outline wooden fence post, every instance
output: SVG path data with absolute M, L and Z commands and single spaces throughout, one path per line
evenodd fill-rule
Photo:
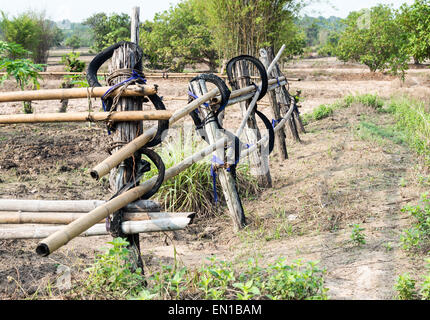
M 283 105 L 285 108 L 286 106 L 291 107 L 293 106 L 291 101 L 292 97 L 289 94 L 286 88 L 283 85 L 282 87 L 275 89 L 275 94 L 279 109 L 282 109 Z M 295 141 L 300 142 L 300 137 L 298 132 L 296 123 L 295 119 L 296 113 L 295 115 L 294 111 L 292 117 L 288 121 L 288 127 L 289 125 L 291 135 Z M 276 78 L 283 76 L 283 75 L 277 62 L 274 67 L 269 77 Z M 268 47 L 266 50 L 269 65 L 274 58 L 274 52 L 272 47 Z
M 268 188 L 272 187 L 272 180 L 269 165 L 269 154 L 262 154 L 262 148 L 259 148 L 251 154 L 249 159 L 250 163 L 250 170 L 252 175 L 257 177 L 257 181 L 261 187 Z M 251 146 L 261 139 L 261 135 L 257 125 L 257 122 L 255 116 L 255 112 L 252 112 L 249 117 L 244 130 L 247 142 Z M 235 73 L 237 77 L 240 88 L 243 88 L 251 85 L 250 76 L 248 66 L 245 61 L 238 61 L 235 65 Z M 240 107 L 242 112 L 242 116 L 246 116 L 247 110 L 252 99 L 246 101 L 240 102 Z
M 238 231 L 246 226 L 246 220 L 242 204 L 236 188 L 236 183 L 232 173 L 223 168 L 219 168 L 216 173 L 219 177 L 224 196 L 226 200 L 230 216 L 233 222 L 234 230 Z M 221 137 L 219 135 L 216 124 L 213 122 L 209 122 L 205 127 L 208 137 L 208 144 L 215 144 Z M 204 79 L 199 81 L 193 81 L 191 84 L 191 88 L 194 94 L 201 96 L 208 92 Z M 224 147 L 215 151 L 213 155 L 220 159 L 224 160 Z M 208 116 L 208 112 L 203 107 L 200 110 L 205 118 Z
M 109 180 L 111 191 L 115 193 L 132 178 L 135 177 L 141 165 L 141 154 L 136 152 L 133 157 L 125 160 L 116 168 L 111 171 Z M 111 151 L 115 152 L 123 145 L 128 143 L 143 133 L 143 124 L 141 120 L 136 122 L 121 122 L 114 125 L 114 130 L 111 136 L 114 144 L 118 146 Z M 114 51 L 109 68 L 110 75 L 117 70 L 126 69 L 134 69 L 136 62 L 141 58 L 136 56 L 139 54 L 126 44 Z M 130 244 L 128 248 L 130 250 L 133 260 L 133 268 L 139 268 L 143 271 L 143 263 L 141 259 L 139 239 L 139 234 L 127 235 L 127 240 Z M 142 110 L 142 98 L 136 97 L 119 98 L 116 111 L 138 111 Z M 132 35 L 131 42 L 138 43 L 139 34 L 138 30 L 139 22 L 139 8 L 135 7 L 131 16 Z M 128 75 L 115 77 L 109 85 L 114 85 L 128 79 Z M 137 180 L 135 184 L 140 184 Z
M 286 143 L 286 137 L 285 132 L 283 128 L 276 132 L 276 139 L 275 139 L 278 151 L 280 155 L 283 159 L 288 159 L 288 155 Z M 275 120 L 281 119 L 281 113 L 276 94 L 275 90 L 269 92 L 270 102 Z M 260 49 L 260 59 L 264 65 L 267 70 L 271 62 L 268 57 L 266 49 Z M 272 76 L 274 72 L 273 70 L 268 76 L 270 80 L 270 78 L 277 78 Z

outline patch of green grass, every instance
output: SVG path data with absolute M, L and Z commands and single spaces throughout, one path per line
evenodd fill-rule
M 177 261 L 175 252 L 175 262 L 173 266 L 161 265 L 159 271 L 149 272 L 148 276 L 143 276 L 140 270 L 130 271 L 129 252 L 126 247 L 128 243 L 125 239 L 117 238 L 110 243 L 112 247 L 102 254 L 97 255 L 94 264 L 87 269 L 88 275 L 86 279 L 81 282 L 77 292 L 82 298 L 107 299 L 134 299 L 147 300 L 156 299 L 171 300 L 178 299 L 233 300 L 259 300 L 263 299 L 284 300 L 294 300 L 327 299 L 328 290 L 325 286 L 324 280 L 325 270 L 318 267 L 318 262 L 303 263 L 300 259 L 296 261 L 289 265 L 284 258 L 280 258 L 273 263 L 264 267 L 259 265 L 258 260 L 251 258 L 240 265 L 234 266 L 231 262 L 221 261 L 212 256 L 207 263 L 196 269 L 190 269 L 186 267 L 180 267 Z
M 390 126 L 384 127 L 379 126 L 371 122 L 361 121 L 357 127 L 357 131 L 356 132 L 358 137 L 363 140 L 372 141 L 376 142 L 382 145 L 386 144 L 387 140 L 397 144 L 401 145 L 406 143 L 406 138 L 404 134 L 395 128 Z
M 151 297 L 155 299 L 186 299 L 223 300 L 256 300 L 263 299 L 284 300 L 327 299 L 327 289 L 324 285 L 324 278 L 325 270 L 318 268 L 318 262 L 309 262 L 305 264 L 298 260 L 289 265 L 285 259 L 281 258 L 266 267 L 261 267 L 256 259 L 249 259 L 241 270 L 235 270 L 232 263 L 218 260 L 213 257 L 208 259 L 209 264 L 204 264 L 197 270 L 189 270 L 185 267 L 181 268 L 177 267 L 162 266 L 162 270 L 151 275 L 148 280 L 148 287 L 144 289 L 143 297 Z
M 425 103 L 413 99 L 405 96 L 402 97 L 392 98 L 388 106 L 387 111 L 394 115 L 397 123 L 395 128 L 404 133 L 407 142 L 416 152 L 424 157 L 427 166 L 430 166 L 430 114 L 426 108 Z
M 175 211 L 191 211 L 201 215 L 213 214 L 218 210 L 214 203 L 213 180 L 211 173 L 211 163 L 208 161 L 201 161 L 191 165 L 189 168 L 181 172 L 173 178 L 163 183 L 156 195 L 159 201 L 164 203 L 166 210 Z M 167 169 L 174 166 L 185 159 L 203 148 L 202 144 L 195 141 L 202 141 L 191 133 L 186 136 L 181 136 L 169 142 L 165 142 L 158 152 L 163 160 Z M 237 166 L 237 184 L 239 195 L 246 198 L 252 197 L 258 194 L 260 190 L 256 178 L 251 175 L 248 164 L 244 163 Z M 146 180 L 158 174 L 158 170 L 153 166 L 151 166 L 151 171 L 145 174 L 143 179 Z M 223 201 L 223 193 L 218 178 L 217 181 L 217 191 L 219 198 L 219 202 Z
M 415 219 L 415 223 L 410 229 L 404 230 L 400 238 L 401 243 L 404 250 L 409 251 L 422 251 L 426 252 L 430 247 L 430 194 L 423 194 L 421 200 L 422 204 L 417 206 L 407 206 L 402 209 L 402 212 L 407 213 Z

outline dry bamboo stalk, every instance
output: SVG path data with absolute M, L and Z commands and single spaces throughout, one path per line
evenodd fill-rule
M 103 96 L 111 87 L 96 87 L 92 88 L 82 88 L 60 89 L 52 89 L 40 90 L 24 91 L 0 92 L 0 102 L 34 101 L 39 100 L 54 100 L 75 99 L 91 97 L 94 98 Z M 129 97 L 154 95 L 158 92 L 154 87 L 144 86 L 129 86 L 122 94 L 122 96 Z M 112 92 L 113 96 L 117 93 L 118 89 Z
M 86 212 L 42 212 L 0 211 L 0 224 L 68 224 L 86 214 Z M 168 218 L 187 217 L 192 213 L 179 213 L 157 212 L 124 212 L 124 221 L 137 221 L 154 220 Z M 105 222 L 101 220 L 100 223 Z
M 156 126 L 146 131 L 141 135 L 122 148 L 117 152 L 114 153 L 92 169 L 90 173 L 94 179 L 99 179 L 107 174 L 125 159 L 132 156 L 136 151 L 143 147 L 146 143 L 152 139 L 156 132 Z M 216 88 L 195 100 L 183 108 L 175 112 L 169 120 L 169 125 L 171 125 L 187 115 L 203 103 L 212 100 L 220 91 Z M 240 95 L 251 92 L 253 97 L 256 88 L 253 86 L 249 86 L 232 92 L 230 98 L 241 98 Z M 278 86 L 276 78 L 269 81 L 270 88 L 268 89 L 272 90 Z M 243 100 L 230 100 L 228 106 Z M 286 77 L 282 77 L 278 79 L 282 84 Z
M 103 204 L 59 230 L 40 242 L 36 249 L 37 253 L 42 256 L 46 256 L 53 252 L 93 226 L 103 219 L 124 207 L 128 204 L 138 199 L 144 194 L 152 188 L 156 181 L 157 176 L 154 177 L 144 182 L 140 185 L 123 193 L 111 200 Z M 164 181 L 170 179 L 188 168 L 193 164 L 203 159 L 219 148 L 224 148 L 227 142 L 228 138 L 222 138 L 215 144 L 209 146 L 184 160 L 175 166 L 168 169 L 165 173 Z
M 111 169 L 115 168 L 118 165 L 125 159 L 131 157 L 134 153 L 145 145 L 149 141 L 150 141 L 155 134 L 158 129 L 154 126 L 146 131 L 141 135 L 136 138 L 118 151 L 114 153 L 109 157 L 92 169 L 90 173 L 93 178 L 98 179 L 109 173 Z M 187 115 L 203 103 L 213 98 L 219 91 L 216 87 L 215 89 L 195 100 L 183 108 L 175 112 L 172 116 L 169 121 L 169 125 L 171 125 Z
M 169 218 L 165 218 L 156 220 L 136 221 L 127 221 L 122 223 L 122 231 L 126 234 L 133 234 L 155 232 L 168 231 L 181 230 L 188 226 L 191 222 L 193 217 L 193 213 L 187 217 Z M 42 239 L 63 229 L 65 226 L 25 226 L 27 227 L 9 228 L 0 228 L 0 239 Z M 104 224 L 96 224 L 81 234 L 80 236 L 92 236 L 109 235 Z
M 106 203 L 106 201 L 100 200 L 32 200 L 10 199 L 0 199 L 0 211 L 12 211 L 35 212 L 84 212 L 86 213 Z M 158 212 L 162 209 L 158 203 L 151 200 L 141 200 L 128 204 L 125 209 L 128 212 Z
M 111 113 L 107 112 L 96 112 L 92 113 L 84 112 L 62 113 L 42 113 L 6 115 L 0 115 L 0 124 L 29 123 L 60 122 L 74 122 L 97 121 L 103 121 L 107 120 L 115 122 L 124 121 L 160 120 L 168 120 L 174 112 L 166 110 L 150 110 L 148 111 L 133 111 L 115 112 Z

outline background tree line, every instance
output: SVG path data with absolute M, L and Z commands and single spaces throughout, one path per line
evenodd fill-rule
M 430 58 L 430 0 L 417 0 L 410 6 L 405 4 L 398 11 L 387 5 L 380 5 L 358 12 L 352 12 L 346 19 L 300 16 L 301 11 L 310 0 L 184 0 L 164 11 L 156 14 L 153 20 L 141 22 L 140 44 L 146 56 L 146 68 L 173 71 L 183 71 L 186 65 L 205 64 L 212 72 L 221 67 L 223 61 L 240 54 L 248 54 L 258 56 L 258 49 L 262 47 L 271 47 L 275 52 L 283 43 L 287 45 L 286 58 L 317 52 L 321 56 L 336 56 L 343 61 L 357 62 L 367 65 L 371 71 L 382 71 L 389 70 L 394 73 L 405 71 L 411 58 L 417 63 L 421 63 Z M 81 23 L 72 23 L 66 20 L 55 23 L 47 19 L 44 14 L 29 11 L 10 19 L 5 13 L 1 13 L 0 26 L 0 37 L 3 41 L 20 44 L 30 53 L 28 57 L 37 63 L 46 63 L 48 49 L 53 46 L 63 45 L 74 49 L 84 46 L 91 46 L 91 51 L 95 53 L 112 44 L 130 38 L 130 19 L 127 13 L 115 14 L 96 13 Z

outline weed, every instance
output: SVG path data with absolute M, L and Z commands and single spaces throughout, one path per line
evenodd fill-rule
M 328 117 L 332 115 L 333 113 L 333 108 L 328 105 L 320 105 L 319 107 L 314 110 L 312 115 L 314 120 L 320 120 Z
M 397 294 L 396 298 L 400 300 L 413 300 L 417 295 L 416 287 L 415 289 L 416 284 L 415 280 L 412 279 L 408 273 L 399 276 L 396 283 L 395 282 L 394 288 L 397 292 Z
M 405 144 L 405 135 L 394 128 L 390 127 L 381 127 L 373 123 L 369 122 L 361 121 L 358 126 L 356 131 L 359 138 L 363 140 L 367 140 L 376 142 L 382 145 L 385 145 L 387 140 L 389 140 L 396 144 Z
M 160 201 L 164 202 L 167 211 L 192 211 L 202 215 L 215 213 L 217 208 L 213 204 L 214 200 L 213 187 L 213 180 L 210 169 L 211 165 L 208 161 L 201 161 L 191 165 L 188 169 L 181 172 L 173 178 L 164 182 L 157 194 Z M 185 137 L 181 135 L 177 138 L 170 142 L 164 144 L 162 149 L 158 150 L 160 155 L 165 163 L 166 169 L 172 167 L 198 151 L 200 144 L 194 141 L 191 133 Z M 256 195 L 260 189 L 256 182 L 256 178 L 251 176 L 248 164 L 242 164 L 237 167 L 237 184 L 239 194 L 243 197 L 250 197 Z M 158 174 L 157 168 L 152 167 L 150 172 L 145 175 L 143 179 L 146 180 Z M 220 189 L 218 183 L 217 184 L 218 191 Z M 220 197 L 223 194 L 219 192 Z
M 400 238 L 402 244 L 402 248 L 407 251 L 427 251 L 430 244 L 430 194 L 424 194 L 421 198 L 422 206 L 406 206 L 400 211 L 408 213 L 411 216 L 415 218 L 415 223 L 410 229 L 404 230 Z
M 352 242 L 356 245 L 361 245 L 366 243 L 364 234 L 362 232 L 366 229 L 362 228 L 359 224 L 353 224 L 352 227 L 353 227 L 352 232 L 350 238 Z
M 423 156 L 427 166 L 430 166 L 430 114 L 426 110 L 424 102 L 420 102 L 416 100 L 404 96 L 399 98 L 393 98 L 389 104 L 387 111 L 393 114 L 397 123 L 396 128 L 404 133 L 407 143 L 419 154 Z
M 124 298 L 130 295 L 135 296 L 142 290 L 145 278 L 142 274 L 142 270 L 138 269 L 134 272 L 131 271 L 131 265 L 129 251 L 126 247 L 129 243 L 125 239 L 117 238 L 112 241 L 107 243 L 113 246 L 104 253 L 96 256 L 94 264 L 85 270 L 89 274 L 84 283 L 85 287 L 84 291 L 88 293 L 107 298 Z

